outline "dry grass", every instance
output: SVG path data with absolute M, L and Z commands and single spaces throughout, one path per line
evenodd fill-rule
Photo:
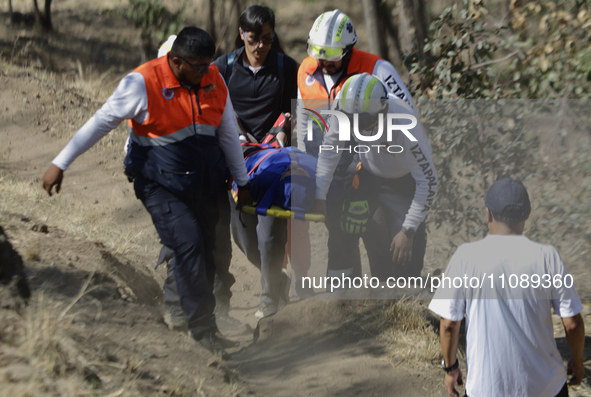
M 391 353 L 391 358 L 397 365 L 401 363 L 419 363 L 432 362 L 439 359 L 441 355 L 441 348 L 439 340 L 439 336 L 436 332 L 431 321 L 431 316 L 426 308 L 420 305 L 419 301 L 411 299 L 403 299 L 393 302 L 384 308 L 383 314 L 384 329 L 379 336 L 388 343 L 388 347 Z
M 0 381 L 9 380 L 2 383 L 2 394 L 8 396 L 38 396 L 42 389 L 51 395 L 68 396 L 92 396 L 93 384 L 86 381 L 82 375 L 84 366 L 81 362 L 83 354 L 75 341 L 69 337 L 66 331 L 70 327 L 73 316 L 67 314 L 78 298 L 65 308 L 40 293 L 36 295 L 30 304 L 23 312 L 21 316 L 6 310 L 1 311 L 3 344 L 0 344 L 0 349 L 5 358 L 0 365 Z
M 119 389 L 109 394 L 99 393 L 105 397 L 132 396 L 143 396 L 138 388 L 135 374 L 143 361 L 130 356 L 123 365 L 107 362 L 75 341 L 71 335 L 80 330 L 73 320 L 77 313 L 72 312 L 73 307 L 93 289 L 88 287 L 94 274 L 91 274 L 75 297 L 67 304 L 53 300 L 42 292 L 36 294 L 28 306 L 20 315 L 11 310 L 0 310 L 0 384 L 1 394 L 8 396 L 28 396 L 51 395 L 68 397 L 95 396 L 103 380 L 107 380 L 111 377 L 101 372 L 103 368 L 116 367 L 125 374 L 125 380 L 117 385 Z
M 111 69 L 101 73 L 95 71 L 91 65 L 85 68 L 83 66 L 80 60 L 76 60 L 77 68 L 72 78 L 70 87 L 76 90 L 85 96 L 94 100 L 92 101 L 104 102 L 111 94 L 113 92 L 124 75 L 115 75 Z M 70 78 L 65 74 L 64 79 Z
M 40 261 L 40 249 L 37 247 L 26 247 L 23 252 L 22 255 L 24 260 Z
M 49 197 L 41 188 L 39 178 L 19 179 L 12 175 L 8 176 L 0 174 L 0 212 L 4 212 L 23 215 L 58 227 L 81 238 L 102 242 L 116 254 L 145 251 L 145 247 L 137 242 L 148 236 L 150 241 L 156 241 L 156 231 L 152 228 L 145 228 L 138 231 L 137 225 L 128 227 L 127 223 L 118 221 L 109 210 L 121 205 L 123 199 L 114 194 L 102 196 L 101 202 L 105 202 L 107 209 L 88 204 L 89 197 L 83 196 L 69 201 L 60 195 Z M 91 65 L 86 68 L 78 61 L 76 73 L 60 74 L 28 66 L 21 66 L 7 61 L 0 57 L 0 70 L 6 74 L 28 76 L 46 87 L 67 87 L 78 96 L 93 104 L 76 116 L 84 120 L 92 114 L 92 108 L 100 106 L 117 86 L 121 77 L 109 71 L 101 74 L 93 70 Z M 124 122 L 119 127 L 104 138 L 92 150 L 105 152 L 105 159 L 112 159 L 114 147 L 121 154 L 128 134 Z M 85 121 L 73 120 L 71 125 L 67 125 L 60 114 L 56 113 L 44 122 L 51 126 L 56 135 L 71 137 Z M 28 258 L 34 260 L 37 256 L 33 247 Z M 0 161 L 10 161 L 10 152 L 8 157 Z M 135 196 L 128 197 L 135 202 Z M 39 170 L 40 178 L 43 171 Z M 69 182 L 66 177 L 65 185 Z M 121 175 L 116 177 L 125 178 Z
M 41 188 L 37 180 L 18 180 L 9 176 L 0 176 L 0 212 L 19 214 L 48 224 L 55 225 L 69 233 L 78 237 L 93 241 L 101 241 L 116 254 L 124 254 L 135 251 L 143 251 L 143 247 L 138 244 L 141 238 L 155 234 L 155 230 L 150 228 L 137 231 L 137 226 L 121 224 L 109 213 L 105 213 L 99 208 L 88 206 L 81 199 L 72 204 L 55 195 L 50 198 Z M 39 254 L 33 246 L 23 254 L 28 255 L 25 259 L 35 259 Z M 117 227 L 112 226 L 117 222 Z
M 400 300 L 390 301 L 375 301 L 355 302 L 346 308 L 346 316 L 352 320 L 345 329 L 346 332 L 362 332 L 372 337 L 376 335 L 382 341 L 386 343 L 390 356 L 390 360 L 397 365 L 403 362 L 414 365 L 434 362 L 441 357 L 441 349 L 438 335 L 432 324 L 433 317 L 425 306 L 422 306 L 420 300 L 405 298 Z M 464 353 L 460 352 L 460 357 Z

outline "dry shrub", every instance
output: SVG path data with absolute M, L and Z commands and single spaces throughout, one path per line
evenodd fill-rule
M 2 338 L 0 346 L 0 355 L 5 357 L 0 366 L 0 381 L 3 395 L 12 396 L 39 396 L 42 390 L 50 395 L 69 396 L 90 396 L 92 387 L 79 373 L 82 366 L 78 359 L 80 351 L 77 345 L 63 330 L 69 325 L 69 318 L 62 314 L 57 303 L 45 299 L 44 294 L 40 293 L 32 299 L 29 306 L 20 315 L 8 310 L 2 310 Z
M 380 336 L 386 342 L 391 353 L 391 359 L 397 363 L 408 362 L 431 362 L 439 359 L 441 355 L 441 349 L 439 341 L 439 337 L 434 328 L 431 320 L 432 316 L 425 307 L 420 305 L 419 301 L 412 299 L 402 299 L 393 302 L 385 306 L 383 312 L 384 329 Z
M 70 234 L 92 241 L 101 241 L 116 254 L 125 254 L 131 252 L 138 252 L 144 249 L 137 243 L 148 233 L 156 234 L 154 229 L 136 231 L 133 225 L 120 224 L 116 227 L 112 227 L 117 221 L 111 213 L 106 214 L 99 208 L 90 208 L 81 201 L 72 204 L 56 195 L 49 197 L 36 180 L 18 180 L 10 176 L 0 176 L 0 212 L 19 214 L 49 224 L 56 225 Z M 25 260 L 39 260 L 38 247 L 28 247 L 26 252 L 24 252 Z
M 440 360 L 441 350 L 435 319 L 428 309 L 422 305 L 423 301 L 410 298 L 404 298 L 399 300 L 377 301 L 356 301 L 346 303 L 343 309 L 348 320 L 342 329 L 345 333 L 361 333 L 372 336 L 376 336 L 385 343 L 390 354 L 390 359 L 397 365 L 403 362 L 415 364 L 433 362 Z M 461 358 L 463 352 L 458 352 Z
M 26 260 L 39 261 L 40 259 L 40 251 L 39 247 L 26 247 L 23 252 L 23 259 Z
M 145 396 L 138 388 L 136 371 L 143 361 L 130 356 L 124 365 L 106 361 L 75 341 L 71 336 L 78 329 L 73 320 L 76 314 L 71 312 L 74 305 L 93 288 L 88 288 L 92 278 L 92 274 L 86 281 L 76 297 L 66 304 L 54 300 L 40 292 L 32 298 L 28 307 L 20 314 L 14 311 L 0 309 L 0 388 L 2 396 L 25 396 L 36 397 L 42 395 L 70 397 L 93 396 L 115 397 L 124 396 L 128 397 Z M 114 368 L 125 373 L 125 379 L 116 385 L 118 389 L 108 394 L 104 391 L 97 394 L 97 389 L 102 389 L 103 382 L 113 378 L 102 371 L 105 369 Z
M 41 292 L 25 313 L 25 333 L 24 340 L 20 348 L 29 358 L 31 365 L 43 370 L 48 374 L 53 373 L 63 376 L 76 367 L 78 351 L 75 343 L 62 331 L 69 326 L 70 318 L 58 312 L 58 308 L 45 301 L 44 294 Z
M 0 311 L 1 324 L 0 329 L 0 357 L 4 357 L 0 364 L 0 382 L 2 382 L 2 395 L 13 396 L 36 396 L 46 392 L 50 395 L 69 396 L 88 396 L 97 395 L 92 391 L 101 385 L 101 380 L 98 372 L 94 370 L 91 360 L 83 348 L 70 337 L 68 331 L 72 326 L 74 315 L 69 313 L 72 308 L 88 291 L 92 274 L 85 283 L 76 297 L 66 306 L 45 296 L 43 292 L 38 293 L 30 302 L 29 306 L 20 314 L 7 310 Z

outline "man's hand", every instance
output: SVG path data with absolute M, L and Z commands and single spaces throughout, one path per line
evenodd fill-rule
M 448 394 L 453 397 L 459 397 L 459 393 L 456 391 L 455 386 L 456 382 L 459 385 L 463 385 L 463 378 L 462 373 L 460 367 L 454 370 L 446 373 L 444 381 Z
M 56 193 L 60 193 L 61 185 L 63 178 L 63 172 L 60 168 L 53 164 L 51 164 L 45 173 L 42 179 L 42 186 L 44 190 L 46 190 L 49 196 L 52 196 L 52 189 L 54 185 L 56 188 Z
M 412 259 L 412 255 L 413 239 L 406 236 L 402 230 L 393 239 L 390 247 L 390 251 L 393 252 L 392 262 L 404 265 Z
M 285 133 L 284 132 L 280 132 L 276 134 L 276 139 L 280 146 L 281 147 L 285 147 L 286 141 L 287 141 L 287 137 Z
M 288 138 L 286 133 L 282 131 L 276 134 L 276 139 L 280 146 L 281 147 L 285 147 L 288 141 L 287 137 Z M 286 131 L 290 132 L 292 131 L 291 127 L 291 123 L 292 119 L 291 113 L 284 113 L 285 121 L 283 126 Z
M 313 207 L 312 208 L 310 212 L 312 213 L 324 215 L 325 219 L 327 219 L 326 204 L 326 200 L 324 200 L 316 199 Z
M 289 132 L 292 132 L 292 117 L 291 113 L 287 112 L 288 113 L 284 113 L 285 121 L 284 125 L 286 130 Z
M 252 197 L 250 193 L 250 190 L 242 189 L 239 188 L 237 194 L 237 198 L 236 209 L 239 210 L 245 205 L 252 205 L 253 201 Z
M 572 375 L 571 379 L 568 383 L 569 386 L 575 386 L 581 384 L 582 380 L 584 376 L 585 370 L 582 360 L 577 360 L 577 362 L 571 358 L 568 363 L 567 370 L 567 374 Z

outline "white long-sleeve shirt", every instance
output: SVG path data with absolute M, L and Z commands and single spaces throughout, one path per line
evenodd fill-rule
M 124 77 L 116 89 L 101 108 L 81 127 L 52 163 L 62 170 L 66 170 L 73 161 L 126 119 L 132 119 L 141 124 L 148 118 L 148 103 L 146 87 L 143 74 L 133 72 Z M 224 153 L 227 164 L 238 185 L 245 185 L 249 181 L 238 136 L 232 103 L 228 94 L 220 125 L 216 130 L 221 148 Z
M 360 160 L 366 170 L 375 175 L 384 178 L 399 178 L 410 172 L 416 183 L 415 194 L 402 226 L 417 229 L 419 225 L 426 217 L 431 207 L 438 185 L 437 173 L 431 157 L 431 147 L 420 122 L 416 111 L 399 99 L 390 95 L 388 102 L 388 113 L 400 113 L 412 115 L 417 117 L 417 126 L 409 131 L 418 141 L 412 142 L 402 131 L 393 131 L 392 140 L 387 141 L 386 124 L 384 119 L 384 131 L 381 139 L 376 142 L 355 142 L 354 147 L 358 144 L 370 147 L 369 151 L 365 153 L 365 148 L 360 149 Z M 325 200 L 335 171 L 342 154 L 342 150 L 336 151 L 337 147 L 342 149 L 346 143 L 339 140 L 338 122 L 331 116 L 329 123 L 329 129 L 324 138 L 323 147 L 331 146 L 335 149 L 322 149 L 319 155 L 316 176 L 316 199 Z M 388 152 L 387 148 L 396 145 L 402 147 L 402 152 L 397 154 Z M 391 152 L 399 152 L 401 148 L 393 147 Z M 380 150 L 370 145 L 381 145 Z M 408 124 L 408 121 L 403 121 L 399 124 Z

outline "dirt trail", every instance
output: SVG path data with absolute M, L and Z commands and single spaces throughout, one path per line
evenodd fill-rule
M 259 326 L 260 334 L 258 342 L 241 353 L 235 355 L 241 377 L 249 382 L 261 394 L 267 396 L 417 396 L 443 396 L 439 383 L 439 372 L 434 369 L 417 371 L 414 365 L 397 367 L 391 362 L 386 343 L 378 341 L 374 334 L 363 329 L 363 322 L 358 322 L 356 316 L 351 315 L 350 310 L 358 302 L 333 300 L 313 300 L 291 304 L 271 318 L 262 320 Z
M 408 361 L 403 353 L 393 351 L 393 346 L 404 345 L 405 338 L 389 339 L 374 324 L 379 317 L 376 302 L 323 300 L 295 301 L 274 316 L 258 323 L 254 316 L 260 295 L 260 273 L 234 245 L 231 269 L 238 281 L 234 284 L 231 315 L 244 323 L 238 330 L 223 330 L 225 335 L 239 342 L 227 363 L 212 362 L 210 355 L 183 335 L 169 331 L 164 322 L 161 289 L 165 268 L 153 269 L 160 246 L 152 222 L 122 172 L 123 146 L 128 132 L 122 125 L 81 157 L 66 171 L 61 193 L 50 198 L 40 189 L 40 179 L 47 166 L 76 130 L 100 107 L 104 98 L 83 93 L 93 81 L 80 79 L 74 84 L 60 75 L 53 75 L 32 67 L 19 67 L 2 62 L 0 74 L 0 204 L 0 221 L 16 249 L 23 255 L 35 297 L 22 317 L 0 309 L 0 388 L 12 396 L 27 395 L 77 396 L 92 393 L 102 396 L 153 396 L 157 395 L 214 396 L 441 396 L 446 395 L 437 359 Z M 325 227 L 312 226 L 314 240 L 311 276 L 325 275 Z M 58 44 L 68 35 L 90 34 L 86 22 L 98 24 L 104 17 L 85 12 L 86 20 L 71 26 L 72 31 L 46 40 Z M 123 24 L 118 20 L 103 29 L 112 42 L 119 42 Z M 116 52 L 117 74 L 130 68 L 119 58 L 133 47 L 121 45 Z M 558 321 L 555 326 L 562 354 L 567 350 Z M 43 349 L 56 352 L 53 362 L 61 365 L 49 365 Z M 408 348 L 414 350 L 427 349 L 428 339 Z M 32 43 L 29 58 L 45 49 Z M 57 322 L 65 307 L 78 298 L 74 306 Z M 43 346 L 31 344 L 32 336 L 46 342 Z M 101 85 L 112 88 L 115 78 L 111 77 Z M 85 36 L 80 39 L 76 48 L 83 52 Z M 590 395 L 584 391 L 571 390 L 571 395 Z M 4 38 L 1 44 L 8 49 L 11 41 Z M 585 308 L 585 318 L 589 320 L 591 309 Z M 591 346 L 589 342 L 586 358 L 591 356 Z M 317 3 L 311 13 L 324 6 Z M 72 68 L 60 64 L 58 70 Z
M 168 331 L 162 320 L 163 309 L 160 286 L 165 269 L 152 270 L 160 245 L 147 213 L 133 194 L 131 186 L 121 172 L 125 134 L 119 129 L 76 161 L 66 173 L 60 194 L 46 198 L 39 185 L 41 176 L 51 160 L 67 142 L 73 132 L 100 105 L 67 90 L 60 91 L 40 77 L 19 75 L 17 70 L 0 75 L 0 81 L 5 88 L 0 95 L 0 128 L 4 144 L 0 150 L 1 183 L 12 183 L 16 202 L 5 196 L 3 208 L 12 208 L 13 212 L 1 211 L 1 219 L 14 245 L 25 257 L 34 293 L 45 294 L 53 303 L 64 305 L 75 297 L 91 275 L 90 292 L 72 308 L 73 318 L 68 333 L 94 362 L 108 357 L 104 366 L 90 365 L 106 391 L 116 391 L 127 379 L 116 368 L 128 368 L 129 360 L 136 361 L 137 368 L 130 374 L 135 390 L 153 393 L 171 392 L 176 382 L 189 390 L 194 378 L 205 379 L 202 389 L 206 395 L 233 395 L 237 391 L 264 396 L 321 396 L 388 395 L 390 390 L 397 390 L 396 395 L 423 396 L 424 376 L 432 376 L 431 370 L 410 379 L 408 370 L 393 367 L 384 343 L 376 340 L 375 335 L 346 328 L 349 319 L 338 301 L 317 300 L 293 303 L 277 315 L 260 323 L 258 343 L 253 344 L 253 331 L 258 325 L 255 317 L 260 289 L 258 270 L 247 262 L 243 254 L 235 247 L 232 269 L 238 281 L 234 287 L 232 315 L 245 324 L 239 330 L 224 330 L 227 336 L 240 342 L 240 346 L 232 350 L 233 358 L 217 368 L 206 366 L 210 356 L 182 335 Z M 32 230 L 35 224 L 47 225 L 47 234 Z M 324 275 L 325 269 L 315 265 L 312 275 Z M 436 376 L 430 381 L 434 390 L 439 380 Z M 314 233 L 323 233 L 322 227 L 316 227 Z M 97 222 L 95 230 L 86 223 Z M 322 262 L 322 257 L 316 257 L 314 262 Z

